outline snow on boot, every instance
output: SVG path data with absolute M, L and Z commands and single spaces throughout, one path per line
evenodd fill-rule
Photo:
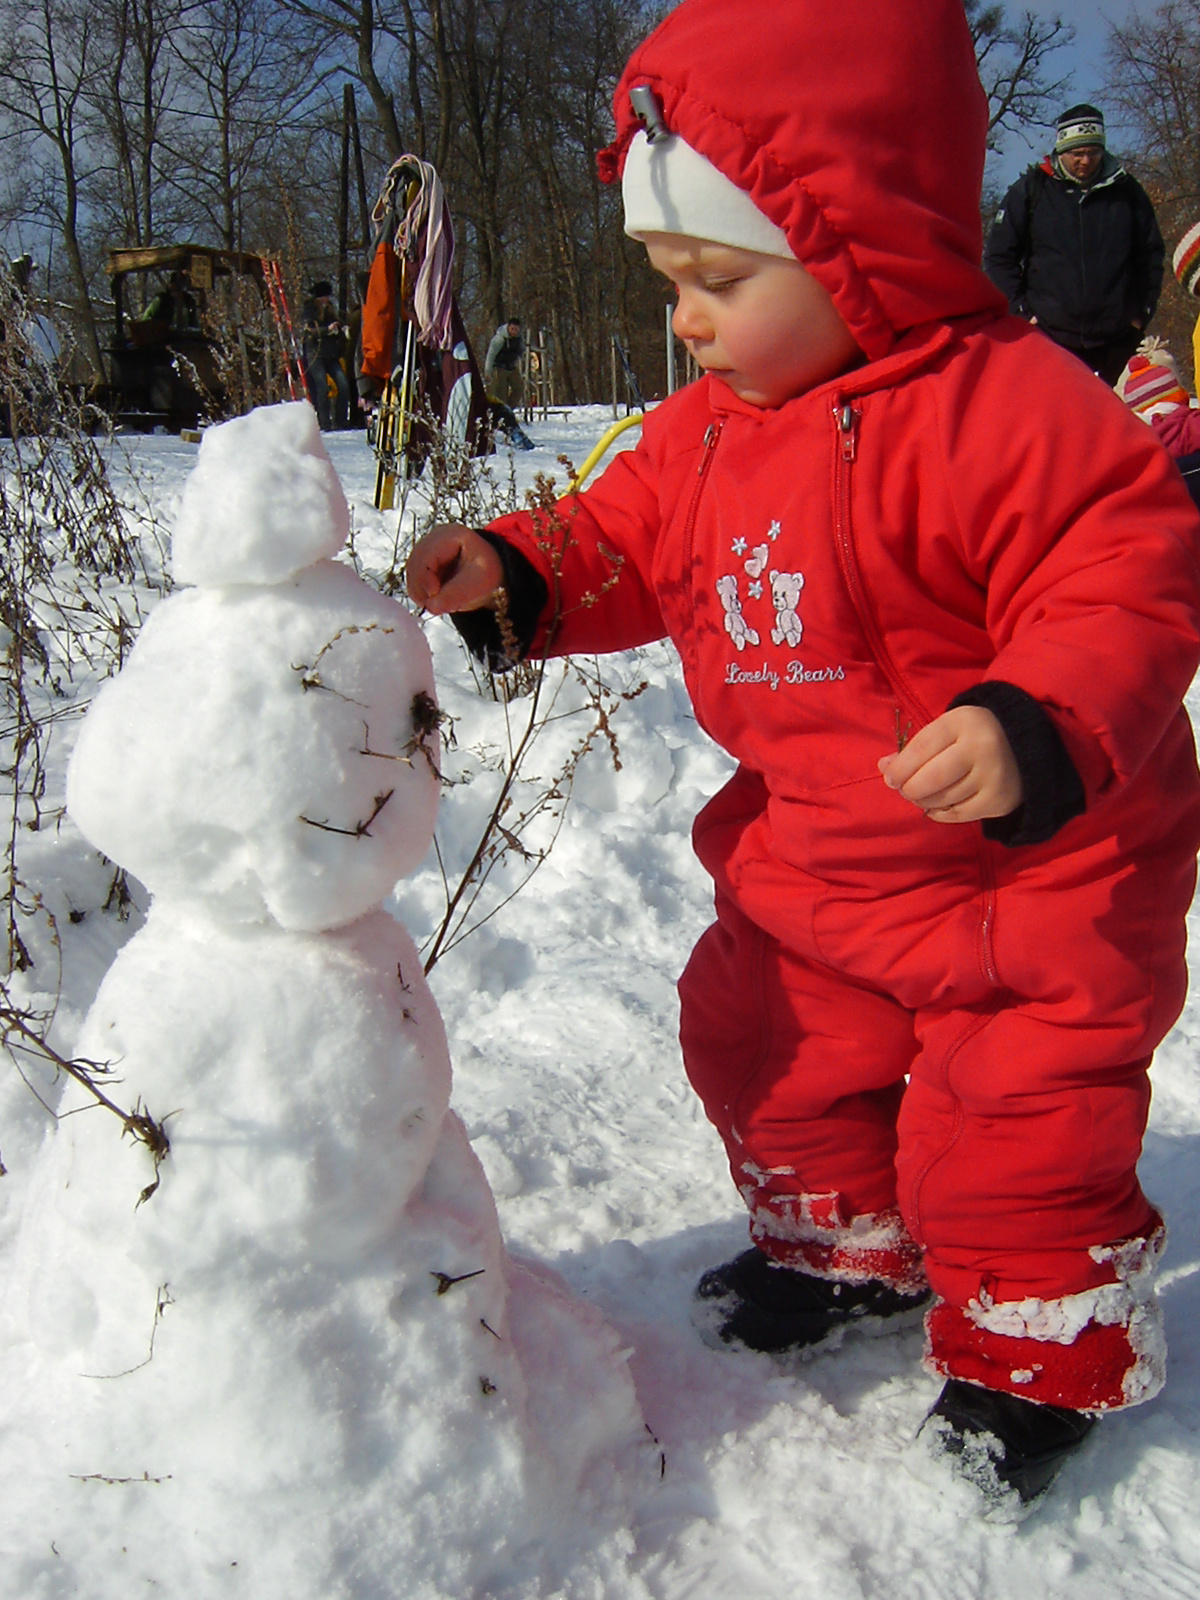
M 949 1379 L 921 1427 L 919 1438 L 931 1455 L 944 1460 L 958 1477 L 973 1486 L 984 1499 L 984 1513 L 995 1520 L 1018 1520 L 1047 1489 L 1068 1457 L 1077 1451 L 1097 1420 L 1088 1413 L 1042 1404 L 1006 1392 L 990 1390 L 953 1378 Z
M 694 1322 L 705 1341 L 715 1348 L 732 1345 L 772 1354 L 797 1351 L 808 1355 L 839 1343 L 846 1329 L 874 1333 L 910 1325 L 929 1302 L 928 1290 L 906 1295 L 877 1280 L 855 1283 L 821 1278 L 779 1265 L 754 1246 L 731 1261 L 706 1272 L 697 1283 Z

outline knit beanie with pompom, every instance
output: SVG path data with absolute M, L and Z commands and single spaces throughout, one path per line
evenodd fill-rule
M 1146 417 L 1152 411 L 1190 405 L 1189 396 L 1183 387 L 1177 368 L 1167 352 L 1158 352 L 1164 359 L 1155 359 L 1152 355 L 1136 354 L 1131 358 L 1117 385 L 1117 391 L 1126 404 L 1141 416 Z

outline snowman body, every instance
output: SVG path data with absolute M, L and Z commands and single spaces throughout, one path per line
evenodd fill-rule
M 516 1563 L 535 1595 L 560 1582 L 536 1553 L 578 1496 L 621 1521 L 626 1469 L 638 1467 L 645 1431 L 616 1336 L 547 1277 L 506 1258 L 490 1189 L 450 1103 L 450 1064 L 440 1016 L 409 933 L 380 908 L 398 878 L 417 867 L 430 843 L 438 793 L 436 711 L 430 654 L 415 619 L 333 559 L 346 533 L 346 506 L 309 406 L 272 407 L 209 432 L 183 497 L 174 555 L 177 576 L 193 582 L 154 611 L 121 673 L 93 702 L 71 761 L 67 804 L 87 837 L 142 880 L 154 898 L 145 924 L 116 957 L 84 1025 L 76 1053 L 112 1067 L 116 1098 L 161 1120 L 171 1148 L 161 1161 L 72 1085 L 28 1189 L 0 1361 L 0 1470 L 12 1488 L 0 1513 L 0 1552 L 24 1552 L 0 1593 L 123 1597 L 152 1581 L 176 1596 L 286 1593 L 291 1600 L 492 1594 Z M 100 1532 L 87 1510 L 99 1488 L 110 1496 Z M 31 1459 L 47 1429 L 57 1444 L 51 1463 Z

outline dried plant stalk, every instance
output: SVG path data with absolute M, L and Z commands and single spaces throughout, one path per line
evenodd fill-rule
M 5 781 L 3 889 L 5 920 L 4 972 L 0 979 L 0 1043 L 23 1078 L 31 1061 L 76 1079 L 154 1153 L 156 1165 L 166 1155 L 167 1141 L 159 1123 L 139 1107 L 124 1110 L 99 1085 L 107 1070 L 97 1063 L 68 1061 L 49 1042 L 56 1000 L 48 1008 L 22 1002 L 28 983 L 14 984 L 35 966 L 28 931 L 36 920 L 47 932 L 57 969 L 39 992 L 57 996 L 61 986 L 61 948 L 56 925 L 38 890 L 21 877 L 21 841 L 55 819 L 47 811 L 47 763 L 50 740 L 61 721 L 81 715 L 87 697 L 83 688 L 120 668 L 142 621 L 137 585 L 152 582 L 105 464 L 106 419 L 93 405 L 58 381 L 58 365 L 47 356 L 24 301 L 12 283 L 0 287 L 6 298 L 0 347 L 0 497 L 0 646 L 3 668 L 3 720 L 0 724 L 0 773 Z

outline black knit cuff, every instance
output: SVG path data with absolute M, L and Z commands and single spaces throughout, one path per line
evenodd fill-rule
M 496 551 L 503 567 L 503 585 L 506 596 L 506 631 L 502 632 L 496 612 L 489 607 L 451 614 L 451 620 L 473 656 L 494 672 L 506 671 L 527 655 L 549 596 L 547 585 L 541 575 L 519 550 L 488 530 L 476 530 Z M 514 652 L 505 642 L 506 633 Z
M 1011 847 L 1041 843 L 1053 837 L 1066 822 L 1086 809 L 1086 798 L 1082 781 L 1050 716 L 1038 701 L 1015 685 L 996 680 L 983 682 L 955 697 L 950 706 L 975 705 L 989 710 L 997 717 L 1012 750 L 1022 781 L 1023 803 L 1006 817 L 986 819 L 982 825 L 985 837 Z

